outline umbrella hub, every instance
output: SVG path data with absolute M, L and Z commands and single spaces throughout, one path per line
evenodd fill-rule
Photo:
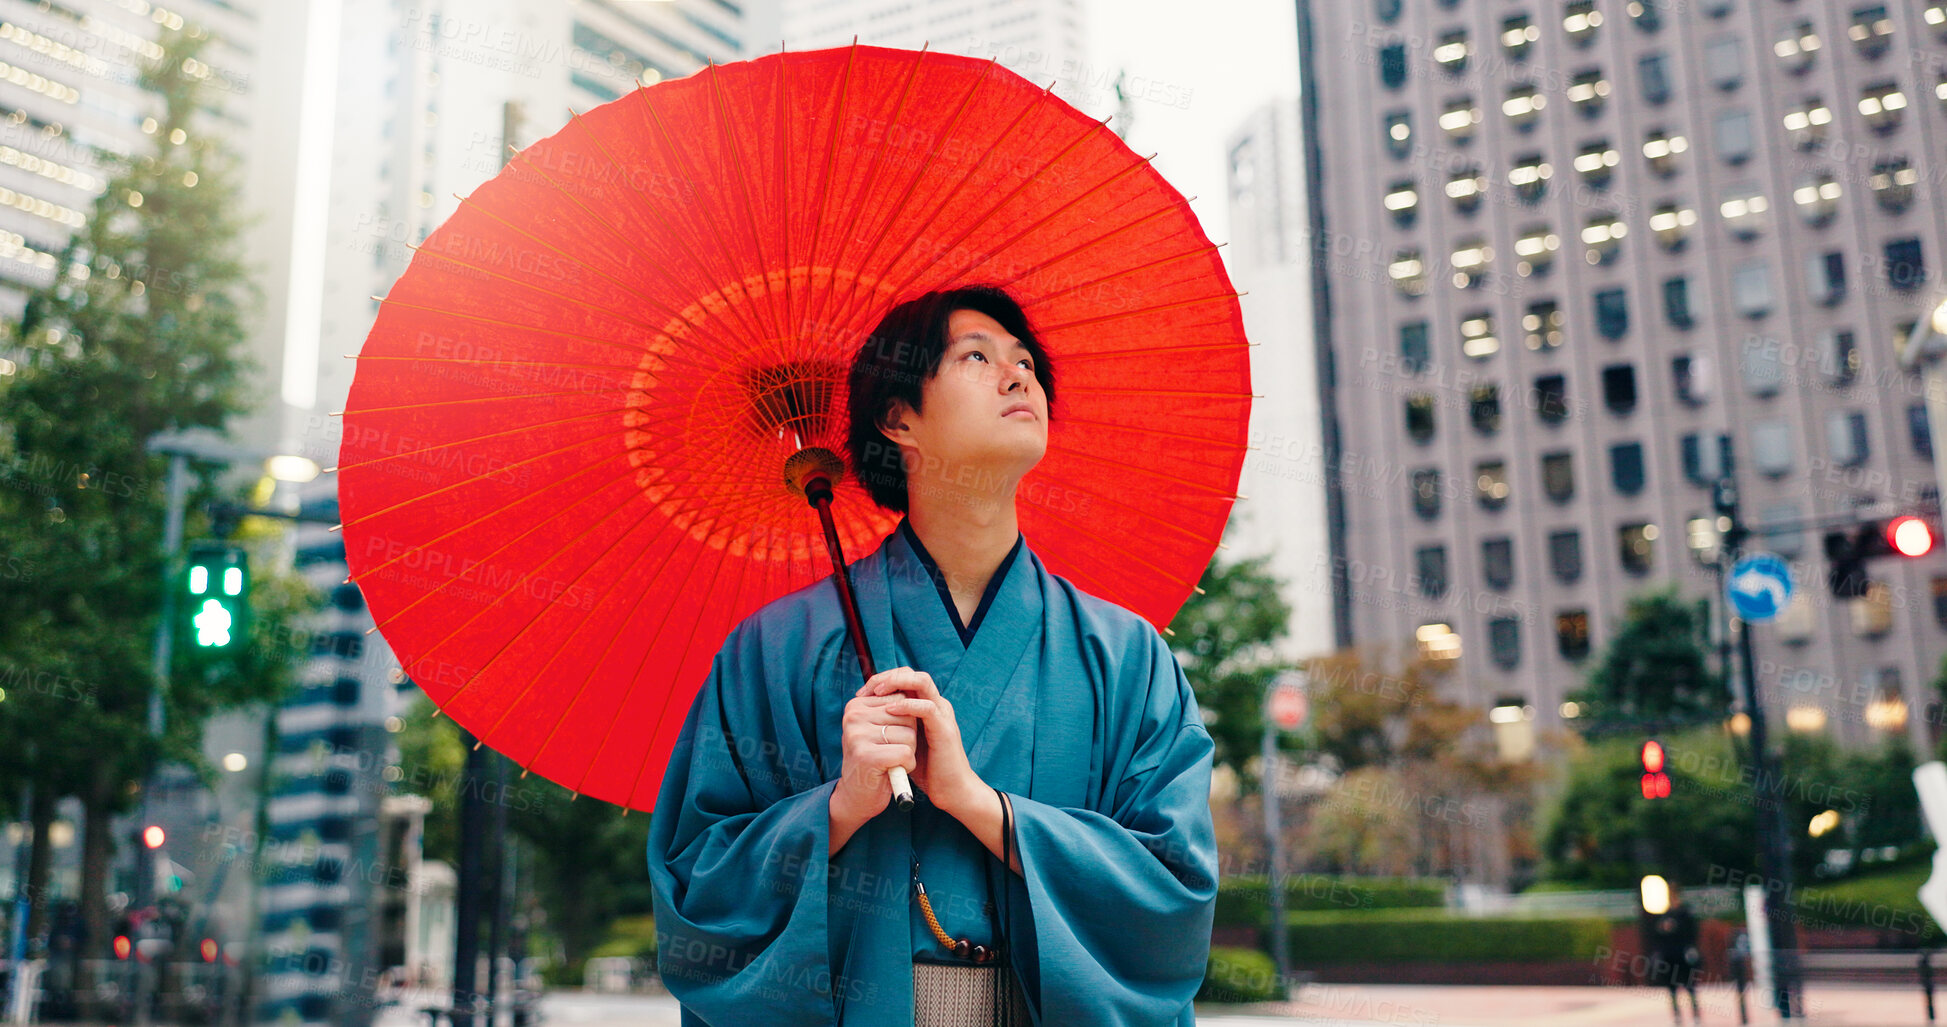
M 806 360 L 771 364 L 746 370 L 743 376 L 750 424 L 761 436 L 788 440 L 801 447 L 804 440 L 828 438 L 835 427 L 835 399 L 841 390 L 845 374 L 844 366 L 834 361 Z

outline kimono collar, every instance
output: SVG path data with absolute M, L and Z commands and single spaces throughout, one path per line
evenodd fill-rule
M 1023 547 L 1023 538 L 1018 532 L 1015 543 L 999 564 L 986 584 L 984 592 L 970 621 L 962 624 L 960 612 L 947 584 L 945 576 L 906 518 L 902 518 L 898 531 L 931 578 L 941 600 L 963 647 L 970 645 L 1010 569 Z

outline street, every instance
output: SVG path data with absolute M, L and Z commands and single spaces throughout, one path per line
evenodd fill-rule
M 1646 988 L 1405 986 L 1320 985 L 1307 985 L 1296 1002 L 1274 1006 L 1200 1007 L 1197 1022 L 1204 1027 L 1253 1027 L 1281 1022 L 1327 1027 L 1378 1024 L 1453 1027 L 1662 1027 L 1670 1022 L 1665 994 Z M 1807 990 L 1808 1019 L 1799 1021 L 1807 1027 L 1910 1027 L 1926 1023 L 1924 1000 L 1917 989 L 1821 988 Z M 615 995 L 558 990 L 544 998 L 542 1027 L 673 1027 L 679 1023 L 678 1006 L 668 995 Z M 1735 1025 L 1739 1022 L 1734 992 L 1727 989 L 1700 990 L 1704 1024 Z M 397 1010 L 381 1015 L 376 1027 L 423 1027 L 424 1022 Z M 1777 1024 L 1776 1018 L 1753 1007 L 1750 1021 L 1762 1025 Z

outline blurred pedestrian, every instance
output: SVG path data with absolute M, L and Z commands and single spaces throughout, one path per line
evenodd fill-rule
M 1697 919 L 1687 907 L 1677 886 L 1672 883 L 1669 887 L 1669 906 L 1665 913 L 1651 917 L 1648 941 L 1652 985 L 1660 984 L 1668 990 L 1672 1008 L 1673 1022 L 1680 1025 L 1683 1021 L 1678 993 L 1679 986 L 1688 992 L 1694 1022 L 1702 1023 L 1696 990 L 1696 979 L 1701 969 L 1701 956 L 1698 948 L 1699 926 Z

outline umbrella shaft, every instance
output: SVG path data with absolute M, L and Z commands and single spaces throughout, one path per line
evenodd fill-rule
M 839 594 L 850 640 L 861 667 L 862 679 L 869 679 L 877 672 L 864 631 L 842 546 L 830 508 L 831 498 L 829 490 L 815 490 L 810 501 L 819 514 L 833 571 L 833 580 Z

